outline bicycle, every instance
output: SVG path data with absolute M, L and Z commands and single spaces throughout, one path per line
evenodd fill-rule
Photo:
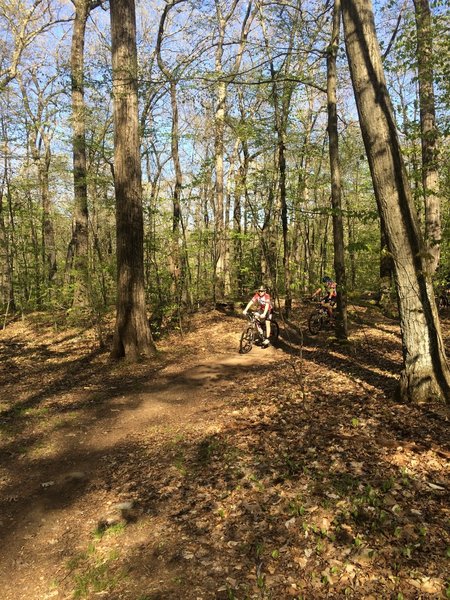
M 329 328 L 333 328 L 335 322 L 334 317 L 330 316 L 326 307 L 319 303 L 316 308 L 309 317 L 308 322 L 308 328 L 311 335 L 316 335 L 325 327 Z
M 248 353 L 252 349 L 253 345 L 262 345 L 265 339 L 265 324 L 262 324 L 259 318 L 259 313 L 251 312 L 246 315 L 248 322 L 241 336 L 239 353 L 243 354 Z M 269 339 L 272 343 L 278 339 L 279 335 L 279 324 L 274 320 L 270 319 L 271 329 Z
M 438 311 L 443 311 L 446 309 L 450 306 L 450 290 L 447 288 L 441 292 L 437 299 L 437 303 Z

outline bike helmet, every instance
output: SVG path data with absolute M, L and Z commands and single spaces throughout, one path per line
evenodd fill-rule
M 324 283 L 328 283 L 332 281 L 332 279 L 330 277 L 326 276 L 325 275 L 322 279 L 323 284 Z
M 258 289 L 259 294 L 260 293 L 264 293 L 266 292 L 266 288 L 265 286 L 261 284 Z

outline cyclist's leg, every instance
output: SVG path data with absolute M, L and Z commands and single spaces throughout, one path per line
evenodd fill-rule
M 266 317 L 265 322 L 266 339 L 269 339 L 271 331 L 271 325 L 270 321 L 272 320 L 272 312 L 269 312 Z
M 332 318 L 333 314 L 332 302 L 330 298 L 328 297 L 324 299 L 322 303 L 325 308 L 326 308 L 328 315 L 329 318 Z

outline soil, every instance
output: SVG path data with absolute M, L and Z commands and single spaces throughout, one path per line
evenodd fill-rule
M 394 392 L 401 364 L 401 343 L 398 323 L 383 316 L 375 306 L 353 306 L 350 312 L 350 341 L 339 345 L 329 330 L 311 338 L 305 325 L 310 307 L 297 307 L 288 323 L 279 318 L 281 330 L 278 343 L 266 349 L 255 347 L 246 355 L 237 352 L 244 319 L 236 313 L 211 311 L 193 315 L 188 332 L 168 334 L 159 340 L 157 358 L 135 364 L 110 362 L 108 351 L 100 348 L 94 330 L 63 327 L 38 314 L 10 324 L 0 334 L 0 453 L 0 600 L 92 599 L 125 600 L 216 600 L 353 598 L 358 599 L 435 599 L 449 597 L 447 574 L 449 551 L 449 465 L 448 408 L 441 404 L 406 405 L 395 401 Z M 450 350 L 450 315 L 444 313 L 442 321 L 447 354 Z

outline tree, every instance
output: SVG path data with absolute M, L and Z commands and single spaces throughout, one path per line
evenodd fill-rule
M 102 0 L 94 3 L 89 0 L 73 0 L 75 11 L 71 50 L 71 88 L 72 92 L 73 162 L 74 196 L 74 211 L 72 237 L 69 244 L 66 268 L 74 269 L 74 282 L 73 305 L 77 307 L 86 307 L 88 303 L 88 280 L 89 276 L 88 265 L 89 238 L 88 231 L 88 204 L 86 138 L 86 109 L 84 97 L 84 53 L 86 22 L 91 10 L 100 5 Z
M 279 74 L 275 68 L 273 58 L 269 60 L 272 87 L 272 97 L 274 108 L 274 125 L 277 137 L 277 153 L 279 177 L 279 187 L 280 207 L 283 243 L 283 264 L 285 295 L 285 304 L 284 308 L 286 316 L 289 316 L 292 306 L 291 274 L 290 267 L 290 246 L 288 224 L 287 187 L 286 140 L 290 106 L 295 85 L 289 79 L 295 35 L 297 28 L 300 11 L 296 11 L 294 24 L 292 23 L 283 71 L 286 79 L 282 84 L 281 90 L 279 90 L 278 76 Z M 270 44 L 268 35 L 265 25 L 261 4 L 258 3 L 260 13 L 261 25 L 263 31 L 265 46 L 269 55 Z
M 172 201 L 173 205 L 172 220 L 172 230 L 171 251 L 169 256 L 170 264 L 170 269 L 173 285 L 172 294 L 179 308 L 182 293 L 181 282 L 180 232 L 181 210 L 182 174 L 179 151 L 179 117 L 177 95 L 177 80 L 176 69 L 171 70 L 165 63 L 162 57 L 161 48 L 164 32 L 165 24 L 170 10 L 176 5 L 186 0 L 173 0 L 166 5 L 161 16 L 157 39 L 156 49 L 156 53 L 158 65 L 161 71 L 169 83 L 169 87 L 172 115 L 171 142 L 171 152 L 175 173 L 175 182 Z
M 214 273 L 215 277 L 214 294 L 215 299 L 223 297 L 225 293 L 226 257 L 227 253 L 225 236 L 224 217 L 224 139 L 226 108 L 227 84 L 223 74 L 223 58 L 226 26 L 232 17 L 239 0 L 232 0 L 231 6 L 228 12 L 224 14 L 220 0 L 215 0 L 218 29 L 218 36 L 215 55 L 215 73 L 217 78 L 215 115 L 214 119 L 215 135 L 215 243 L 214 254 L 215 268 Z
M 141 165 L 138 108 L 136 28 L 134 0 L 111 0 L 110 6 L 112 54 L 114 118 L 114 179 L 116 202 L 117 285 L 116 323 L 111 357 L 135 360 L 142 356 L 149 356 L 156 353 L 146 313 L 144 283 L 143 248 L 143 223 Z
M 44 79 L 39 75 L 39 66 L 35 65 L 29 68 L 27 72 L 16 74 L 21 90 L 26 113 L 29 119 L 29 125 L 28 129 L 30 153 L 37 172 L 38 185 L 41 199 L 42 219 L 42 257 L 44 277 L 44 284 L 52 284 L 57 271 L 56 243 L 52 201 L 50 189 L 50 169 L 52 157 L 52 140 L 55 130 L 55 97 L 58 93 L 54 88 L 56 80 L 56 74 Z
M 403 400 L 426 401 L 431 397 L 450 399 L 450 373 L 445 354 L 431 280 L 427 275 L 425 246 L 423 241 L 399 142 L 393 111 L 385 81 L 375 27 L 371 0 L 342 0 L 342 7 L 346 49 L 362 135 L 371 172 L 378 209 L 385 226 L 388 248 L 394 263 L 394 274 L 398 296 L 403 352 L 403 368 L 400 379 L 399 394 Z
M 10 168 L 8 131 L 3 115 L 0 116 L 0 129 L 4 147 L 3 168 L 0 184 L 0 306 L 6 306 L 6 312 L 15 310 L 15 305 L 13 281 L 13 268 L 12 255 L 10 249 L 10 238 L 12 234 L 12 224 L 8 214 L 10 213 L 9 188 L 9 172 Z
M 37 37 L 50 29 L 54 24 L 65 22 L 67 19 L 56 19 L 52 13 L 52 0 L 19 0 L 18 4 L 2 0 L 0 4 L 0 20 L 6 24 L 8 34 L 5 38 L 2 48 L 2 59 L 0 63 L 0 90 L 2 90 L 17 77 L 20 63 L 24 52 L 35 42 Z M 7 49 L 7 57 L 3 55 L 5 48 Z
M 428 0 L 414 0 L 417 35 L 417 53 L 420 113 L 422 156 L 422 182 L 425 201 L 425 236 L 429 258 L 429 268 L 431 276 L 435 271 L 440 258 L 441 227 L 438 166 L 438 131 L 436 125 L 434 92 L 433 85 L 433 44 L 430 8 Z
M 329 149 L 331 181 L 331 199 L 333 216 L 334 263 L 337 287 L 337 310 L 338 318 L 336 324 L 336 334 L 339 339 L 346 339 L 348 335 L 347 330 L 347 312 L 346 307 L 347 301 L 344 248 L 344 239 L 341 196 L 341 176 L 339 154 L 339 144 L 337 120 L 336 79 L 336 59 L 339 42 L 340 18 L 340 0 L 334 0 L 333 21 L 331 42 L 327 52 L 327 85 Z

